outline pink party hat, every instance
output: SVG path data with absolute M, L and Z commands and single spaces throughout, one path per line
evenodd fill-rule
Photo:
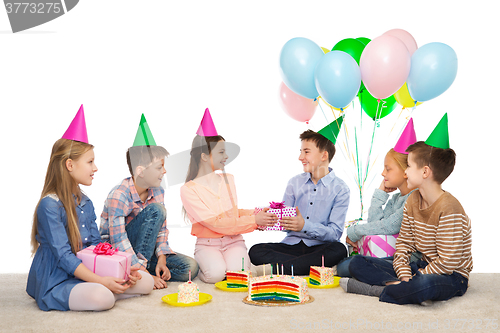
M 416 134 L 414 129 L 413 120 L 411 117 L 400 137 L 394 148 L 396 152 L 404 154 L 409 154 L 405 151 L 409 146 L 416 142 Z
M 197 134 L 201 136 L 217 136 L 218 134 L 213 122 L 211 115 L 208 108 L 206 108 L 205 112 L 199 127 L 196 133 Z
M 79 110 L 66 131 L 61 138 L 88 143 L 88 140 L 85 119 L 84 114 L 83 103 Z

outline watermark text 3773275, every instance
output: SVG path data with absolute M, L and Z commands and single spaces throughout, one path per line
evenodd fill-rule
M 78 4 L 79 0 L 4 0 L 5 7 L 11 26 L 12 30 L 14 33 L 35 27 L 55 19 L 65 14 L 72 9 Z

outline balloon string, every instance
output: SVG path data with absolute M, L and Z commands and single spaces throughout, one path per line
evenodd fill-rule
M 405 117 L 405 121 L 403 125 L 399 131 L 397 135 L 398 139 L 400 137 L 402 133 L 409 121 L 416 107 L 417 106 L 414 106 L 410 108 L 409 114 Z M 402 109 L 399 114 L 385 141 L 384 142 L 383 147 L 386 147 L 388 142 L 391 138 L 391 134 L 396 125 L 401 118 L 401 116 L 403 112 L 406 108 L 402 108 Z M 374 161 L 370 168 L 370 172 L 375 163 L 375 161 Z M 380 154 L 380 151 L 377 155 L 377 158 Z
M 350 141 L 348 132 L 346 119 L 345 112 L 341 108 L 339 117 L 342 116 L 344 125 L 343 127 L 344 131 L 344 147 L 346 150 L 348 156 L 352 156 L 354 166 L 358 168 L 359 171 L 359 165 L 358 163 L 359 159 L 360 158 L 355 158 L 353 153 L 352 153 L 350 149 L 349 142 Z M 355 182 L 358 186 L 359 188 L 360 184 L 360 181 L 359 172 L 357 176 L 353 171 Z M 335 116 L 334 108 L 332 107 L 331 107 L 333 115 Z M 342 128 L 338 127 L 340 133 L 341 129 Z M 357 141 L 355 138 L 355 142 L 357 146 Z M 338 123 L 337 121 L 337 126 L 339 126 Z M 336 119 L 338 119 L 337 116 Z M 346 145 L 347 142 L 347 147 Z
M 343 149 L 339 149 L 344 157 L 345 161 L 350 162 L 349 153 L 348 145 L 346 148 L 346 144 L 344 141 L 344 145 L 345 153 Z M 325 118 L 326 122 L 329 123 L 328 119 L 321 105 L 322 104 L 318 102 L 318 104 L 322 113 Z M 349 169 L 351 172 L 353 177 L 356 184 L 359 184 L 359 182 L 356 178 L 355 174 L 353 170 L 349 168 Z M 318 100 L 321 99 L 326 103 L 322 97 L 320 96 L 319 95 Z M 345 116 L 344 119 L 344 128 L 346 127 L 345 120 Z M 354 166 L 356 166 L 356 163 L 353 157 Z M 333 113 L 333 108 L 332 111 Z M 347 153 L 347 157 L 346 155 Z
M 373 129 L 371 142 L 369 151 L 367 159 L 367 163 L 365 176 L 363 180 L 363 186 L 367 178 L 369 169 L 369 163 L 373 146 L 377 124 L 381 114 L 384 107 L 386 107 L 385 105 L 386 101 L 382 100 L 382 107 L 380 101 L 378 98 L 378 102 L 376 115 L 374 121 L 374 125 Z M 381 106 L 380 108 L 378 107 Z
M 328 118 L 327 118 L 325 113 L 321 105 L 322 104 L 318 102 L 318 104 L 320 107 L 320 109 L 327 123 L 328 125 L 329 123 Z M 342 154 L 343 154 L 345 159 L 348 160 L 350 159 L 347 157 L 346 156 L 342 150 L 341 149 Z M 319 95 L 318 100 L 321 99 L 324 101 L 324 99 L 320 96 Z M 332 133 L 333 135 L 333 131 L 332 129 Z M 334 137 L 336 138 L 335 134 Z M 346 152 L 347 154 L 347 149 Z M 330 126 L 329 127 L 330 129 Z
M 355 164 L 357 164 L 358 178 L 358 188 L 360 197 L 361 213 L 361 220 L 363 216 L 363 209 L 362 190 L 362 186 L 360 182 L 361 178 L 361 169 L 359 163 L 358 143 L 357 134 L 357 130 L 356 128 L 354 129 L 355 133 L 356 153 L 356 155 L 358 163 Z
M 320 104 L 318 103 L 328 125 L 328 127 L 332 133 L 332 134 L 336 141 L 338 139 L 338 135 L 335 135 L 334 130 L 331 128 L 330 123 L 327 118 Z M 347 149 L 346 151 L 348 157 L 350 154 L 349 146 L 347 144 Z M 339 134 L 341 129 L 340 126 L 337 121 L 336 122 L 338 130 Z M 334 115 L 335 119 L 339 119 L 336 117 L 335 118 L 335 114 L 333 111 L 333 107 L 328 104 L 326 104 L 330 106 L 332 110 L 332 114 Z M 339 117 L 342 116 L 342 109 L 340 115 Z M 319 96 L 318 99 L 323 98 Z M 344 122 L 345 120 L 345 116 L 343 120 Z M 347 157 L 346 160 L 349 160 Z M 344 127 L 345 129 L 345 124 Z M 323 100 L 324 102 L 324 99 Z

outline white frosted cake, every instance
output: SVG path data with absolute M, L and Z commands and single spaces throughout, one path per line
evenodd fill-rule
M 195 283 L 191 281 L 190 282 L 186 282 L 178 286 L 178 303 L 189 303 L 198 302 L 199 300 L 199 289 L 196 283 Z

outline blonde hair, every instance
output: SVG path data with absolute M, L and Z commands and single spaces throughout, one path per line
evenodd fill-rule
M 397 152 L 393 149 L 392 148 L 388 151 L 387 155 L 388 155 L 394 158 L 403 171 L 405 171 L 408 166 L 408 154 L 405 154 Z
M 70 174 L 66 166 L 67 159 L 77 160 L 88 151 L 94 147 L 90 144 L 66 139 L 58 139 L 53 146 L 47 170 L 43 189 L 39 200 L 34 212 L 31 239 L 32 255 L 35 254 L 39 246 L 36 236 L 38 233 L 38 223 L 37 210 L 42 199 L 49 194 L 55 194 L 62 203 L 67 215 L 67 233 L 72 252 L 76 254 L 81 248 L 81 238 L 78 226 L 78 220 L 76 212 L 75 200 L 74 195 L 80 203 L 82 195 L 81 191 L 77 183 Z

